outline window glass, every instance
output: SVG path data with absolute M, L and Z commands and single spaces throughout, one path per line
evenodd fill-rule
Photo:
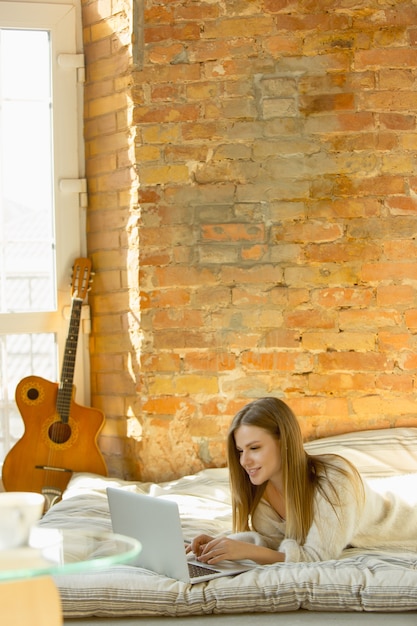
M 50 38 L 48 31 L 30 30 L 0 29 L 0 134 L 1 138 L 0 181 L 1 246 L 0 251 L 0 312 L 44 311 L 56 309 L 56 298 L 54 244 L 52 125 Z M 30 50 L 30 54 L 21 54 L 21 50 Z
M 55 380 L 57 370 L 56 345 L 55 335 L 51 333 L 34 333 L 32 334 L 20 334 L 0 335 L 0 370 L 3 374 L 4 384 L 0 386 L 0 459 L 4 457 L 13 444 L 22 437 L 24 430 L 24 423 L 14 401 L 16 385 L 30 372 L 42 372 L 44 379 Z
M 58 383 L 68 329 L 68 312 L 71 302 L 71 268 L 76 258 L 86 256 L 85 212 L 88 200 L 80 195 L 79 189 L 84 189 L 83 100 L 84 84 L 81 9 L 80 0 L 50 0 L 43 2 L 36 0 L 10 0 L 0 3 L 0 467 L 6 454 L 23 433 L 24 423 L 15 402 L 15 393 L 18 383 L 28 376 L 38 376 Z M 80 332 L 75 381 L 77 403 L 89 406 L 88 325 Z

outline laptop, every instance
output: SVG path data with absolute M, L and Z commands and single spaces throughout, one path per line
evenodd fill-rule
M 212 566 L 198 562 L 192 554 L 187 556 L 185 550 L 185 543 L 182 531 L 179 510 L 177 503 L 171 500 L 141 494 L 121 489 L 108 487 L 106 491 L 110 510 L 113 532 L 135 538 L 141 543 L 142 548 L 140 554 L 131 562 L 136 566 L 147 569 L 156 573 L 188 583 L 197 583 L 224 576 L 232 576 L 253 568 L 255 563 L 251 564 L 233 561 L 224 561 L 220 564 Z

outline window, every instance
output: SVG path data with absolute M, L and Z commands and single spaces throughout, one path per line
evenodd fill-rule
M 82 95 L 84 70 L 81 42 L 81 12 L 79 0 L 57 0 L 52 4 L 13 1 L 0 3 L 0 381 L 0 465 L 8 451 L 23 434 L 24 423 L 15 404 L 14 393 L 18 382 L 26 376 L 37 375 L 52 381 L 60 380 L 59 368 L 68 331 L 71 300 L 71 268 L 76 257 L 85 256 L 85 209 L 86 201 L 82 136 Z M 88 323 L 82 324 L 79 337 L 74 382 L 77 388 L 77 403 L 87 404 L 88 352 L 83 330 L 88 331 Z

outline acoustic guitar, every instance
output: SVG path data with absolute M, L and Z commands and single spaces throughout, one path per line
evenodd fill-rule
M 23 419 L 25 428 L 23 436 L 8 453 L 3 464 L 2 479 L 6 491 L 35 491 L 44 495 L 46 502 L 45 511 L 59 500 L 71 477 L 74 472 L 90 472 L 107 476 L 106 465 L 97 444 L 98 436 L 104 424 L 104 414 L 100 410 L 79 405 L 75 402 L 74 372 L 82 306 L 91 281 L 91 261 L 87 258 L 79 258 L 74 261 L 71 295 L 72 299 L 69 330 L 66 341 L 60 383 L 52 382 L 38 376 L 29 376 L 21 380 L 16 388 L 15 397 L 17 406 Z

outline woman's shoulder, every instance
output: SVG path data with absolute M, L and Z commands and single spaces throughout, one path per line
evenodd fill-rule
M 351 476 L 357 476 L 358 472 L 354 465 L 347 459 L 340 455 L 332 453 L 333 454 L 326 454 L 314 456 L 308 456 L 318 475 L 330 472 Z
M 360 485 L 362 481 L 359 473 L 353 464 L 347 459 L 342 456 L 335 454 L 324 454 L 322 455 L 308 455 L 308 462 L 310 477 L 312 481 L 317 483 L 317 486 L 322 487 L 327 483 L 333 485 L 346 484 L 355 484 Z
M 336 495 L 343 500 L 346 496 L 349 500 L 354 494 L 357 497 L 364 493 L 364 489 L 363 482 L 359 473 L 355 467 L 350 461 L 343 457 L 335 454 L 323 455 L 318 457 L 314 457 L 317 465 L 316 469 L 319 491 L 324 492 L 328 498 L 330 494 Z

